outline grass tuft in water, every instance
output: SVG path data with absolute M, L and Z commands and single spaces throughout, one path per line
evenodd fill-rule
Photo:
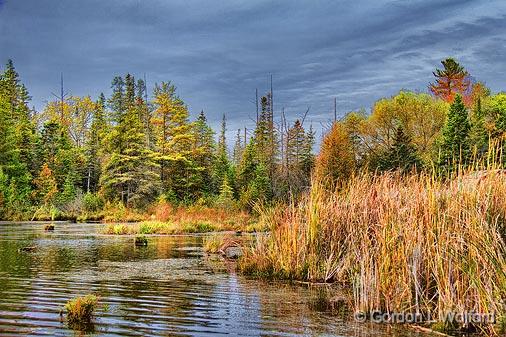
M 65 308 L 69 325 L 78 325 L 90 323 L 94 315 L 95 310 L 98 302 L 98 297 L 90 294 L 85 296 L 75 298 L 70 300 L 65 304 Z
M 136 247 L 137 246 L 147 246 L 148 244 L 148 240 L 146 236 L 142 235 L 143 236 L 136 236 L 134 242 Z
M 44 230 L 47 231 L 54 231 L 55 228 L 54 224 L 47 224 L 44 226 Z

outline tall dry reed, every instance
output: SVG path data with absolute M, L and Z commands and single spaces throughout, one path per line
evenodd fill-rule
M 290 205 L 270 219 L 272 232 L 268 235 L 258 237 L 256 244 L 246 252 L 240 263 L 240 268 L 245 272 L 259 275 L 328 282 L 332 281 L 347 282 L 353 287 L 355 310 L 365 312 L 371 311 L 420 313 L 427 317 L 441 319 L 449 312 L 472 312 L 505 314 L 504 300 L 506 296 L 506 251 L 504 238 L 506 213 L 506 175 L 500 170 L 492 170 L 482 174 L 458 172 L 452 179 L 442 181 L 428 174 L 405 176 L 397 174 L 372 175 L 364 174 L 352 178 L 346 185 L 330 191 L 320 182 L 314 182 L 310 192 L 299 203 Z M 486 326 L 490 333 L 492 326 Z

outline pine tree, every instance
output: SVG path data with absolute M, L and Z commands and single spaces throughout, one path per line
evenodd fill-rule
M 155 162 L 155 157 L 153 153 L 145 147 L 145 137 L 142 131 L 142 126 L 135 109 L 129 109 L 125 114 L 118 125 L 114 127 L 108 136 L 107 140 L 110 144 L 112 152 L 105 161 L 100 179 L 100 185 L 103 192 L 106 197 L 112 200 L 118 197 L 126 207 L 142 207 L 155 199 L 159 192 L 159 185 L 158 166 Z
M 86 142 L 85 153 L 86 169 L 83 184 L 83 190 L 87 192 L 97 192 L 103 158 L 103 147 L 105 146 L 104 141 L 108 128 L 105 117 L 105 98 L 102 93 L 97 102 L 96 102 L 88 138 Z
M 125 98 L 124 105 L 125 109 L 130 109 L 134 106 L 135 102 L 135 96 L 136 92 L 135 83 L 135 79 L 132 75 L 128 73 L 125 77 L 125 95 L 124 100 Z
M 254 139 L 258 157 L 261 162 L 263 162 L 269 173 L 269 176 L 272 181 L 277 161 L 277 154 L 278 141 L 273 119 L 273 113 L 271 110 L 271 98 L 270 93 L 261 98 L 261 111 L 257 125 L 255 130 Z
M 116 124 L 120 122 L 122 116 L 126 110 L 125 103 L 125 83 L 121 76 L 116 76 L 113 80 L 111 86 L 113 92 L 111 97 L 108 102 L 111 110 L 111 114 L 109 118 L 110 121 Z
M 213 176 L 215 187 L 216 192 L 219 192 L 219 189 L 223 182 L 226 176 L 228 176 L 230 168 L 230 163 L 228 157 L 228 151 L 226 141 L 226 118 L 224 114 L 223 116 L 221 125 L 221 129 L 218 141 L 216 154 L 215 156 L 214 171 Z
M 454 101 L 450 107 L 446 123 L 442 131 L 442 140 L 440 146 L 440 165 L 447 167 L 459 163 L 464 163 L 468 160 L 470 153 L 469 135 L 470 129 L 470 125 L 468 116 L 468 112 L 464 104 L 460 95 L 457 95 Z
M 213 166 L 215 159 L 215 147 L 214 132 L 208 124 L 204 112 L 202 110 L 193 126 L 194 140 L 192 155 L 196 168 L 198 186 L 195 186 L 195 190 L 205 194 L 211 194 L 213 191 L 213 177 L 212 179 Z
M 380 161 L 380 169 L 387 171 L 388 170 L 397 170 L 407 173 L 416 168 L 421 168 L 421 162 L 418 156 L 416 148 L 412 143 L 411 139 L 405 132 L 403 127 L 399 125 L 392 145 Z
M 303 145 L 301 157 L 302 161 L 301 164 L 303 173 L 306 180 L 305 183 L 306 186 L 309 185 L 310 176 L 315 164 L 315 156 L 313 152 L 313 148 L 315 143 L 315 133 L 313 129 L 312 125 L 310 125 L 310 129 L 305 133 L 305 137 Z
M 243 155 L 244 149 L 244 147 L 242 143 L 241 130 L 242 129 L 238 129 L 237 131 L 236 140 L 234 144 L 233 153 L 233 163 L 235 167 L 239 166 Z
M 14 125 L 14 121 L 11 114 L 11 104 L 9 101 L 7 96 L 0 95 L 0 167 L 4 173 L 11 176 L 16 174 L 16 171 L 19 167 L 19 151 L 17 147 L 15 130 Z
M 232 206 L 233 202 L 234 196 L 233 188 L 230 186 L 229 181 L 229 177 L 225 176 L 221 185 L 219 194 L 218 199 L 218 204 L 222 207 L 228 208 Z
M 157 148 L 157 158 L 161 168 L 161 179 L 163 188 L 166 193 L 174 194 L 176 198 L 183 200 L 186 196 L 193 197 L 195 190 L 195 186 L 198 185 L 198 176 L 196 173 L 198 169 L 192 159 L 192 148 L 194 144 L 194 135 L 192 132 L 192 126 L 189 122 L 189 114 L 187 108 L 182 100 L 175 95 L 175 87 L 169 83 L 162 82 L 161 86 L 155 85 L 155 102 L 156 109 L 152 121 L 156 130 Z
M 28 107 L 28 103 L 31 99 L 26 88 L 21 82 L 13 64 L 12 60 L 8 60 L 5 71 L 0 76 L 0 106 L 3 122 L 8 124 L 9 131 L 5 130 L 2 132 L 8 132 L 4 135 L 10 138 L 3 138 L 6 142 L 11 144 L 15 152 L 15 158 L 16 173 L 11 172 L 12 176 L 23 177 L 26 175 L 28 169 L 32 174 L 35 170 L 34 160 L 35 126 L 31 119 L 31 112 Z
M 429 88 L 434 95 L 448 102 L 453 102 L 456 94 L 463 95 L 468 89 L 470 85 L 470 82 L 468 78 L 468 72 L 456 61 L 452 58 L 448 58 L 440 62 L 443 64 L 443 69 L 437 69 L 433 74 L 436 78 L 436 82 L 429 85 Z

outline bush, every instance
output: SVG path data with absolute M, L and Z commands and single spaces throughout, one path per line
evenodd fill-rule
M 104 204 L 103 200 L 98 194 L 90 193 L 89 192 L 85 194 L 83 198 L 83 202 L 84 210 L 88 212 L 95 212 L 99 211 L 103 208 Z

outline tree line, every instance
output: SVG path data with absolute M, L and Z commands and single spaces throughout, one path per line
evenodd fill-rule
M 492 94 L 484 83 L 475 79 L 454 58 L 447 58 L 441 62 L 442 66 L 433 72 L 434 80 L 429 84 L 427 93 L 402 90 L 391 98 L 381 99 L 374 104 L 369 115 L 363 110 L 350 112 L 332 126 L 322 141 L 321 150 L 316 162 L 316 176 L 331 181 L 346 180 L 358 170 L 369 170 L 376 172 L 399 170 L 406 173 L 423 170 L 432 170 L 438 175 L 446 175 L 458 168 L 475 166 L 479 163 L 490 162 L 502 165 L 504 161 L 502 150 L 506 133 L 506 92 Z
M 233 148 L 227 148 L 227 125 L 225 115 L 217 133 L 211 128 L 203 110 L 193 121 L 186 105 L 171 82 L 157 83 L 149 94 L 145 82 L 129 74 L 112 78 L 110 98 L 101 93 L 98 98 L 73 96 L 60 98 L 48 103 L 40 113 L 29 108 L 30 96 L 10 60 L 0 74 L 0 219 L 30 218 L 40 213 L 75 213 L 98 210 L 111 205 L 140 209 L 144 209 L 159 199 L 175 204 L 193 204 L 250 209 L 256 204 L 291 200 L 309 187 L 312 177 L 332 181 L 345 180 L 358 170 L 411 172 L 428 169 L 444 172 L 485 160 L 502 160 L 502 146 L 506 128 L 506 93 L 492 94 L 483 82 L 477 81 L 453 58 L 442 60 L 442 67 L 435 70 L 427 93 L 402 90 L 392 97 L 378 100 L 368 114 L 363 110 L 350 112 L 332 124 L 322 140 L 319 155 L 314 155 L 315 134 L 312 127 L 304 126 L 305 116 L 289 124 L 283 114 L 274 117 L 272 90 L 258 100 L 256 125 L 248 137 L 238 129 Z
M 248 139 L 238 130 L 233 150 L 228 149 L 226 135 L 227 127 L 225 114 L 218 134 L 209 126 L 204 110 L 192 121 L 188 108 L 170 81 L 156 84 L 152 93 L 148 93 L 145 81 L 128 74 L 112 78 L 110 98 L 101 93 L 98 98 L 71 96 L 49 102 L 41 113 L 29 108 L 30 97 L 12 63 L 9 59 L 0 78 L 0 218 L 9 219 L 48 213 L 70 213 L 99 210 L 106 204 L 117 204 L 142 210 L 157 200 L 186 204 L 199 203 L 214 206 L 251 208 L 255 204 L 290 198 L 308 187 L 314 160 L 312 149 L 315 141 L 312 127 L 306 130 L 301 119 L 281 127 L 276 124 L 272 107 L 272 91 L 259 99 L 258 117 L 253 133 Z

